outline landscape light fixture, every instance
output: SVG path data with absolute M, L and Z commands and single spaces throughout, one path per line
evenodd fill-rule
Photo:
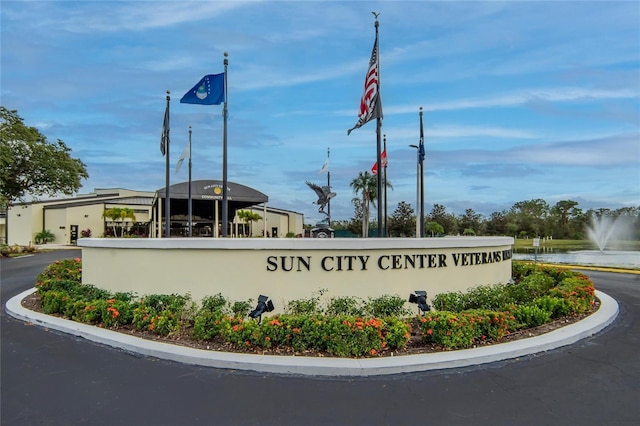
M 255 309 L 249 313 L 249 317 L 255 319 L 257 318 L 259 324 L 261 321 L 261 317 L 264 312 L 270 312 L 274 310 L 274 306 L 271 300 L 269 300 L 268 296 L 260 295 L 258 299 L 257 305 Z
M 410 294 L 408 302 L 417 304 L 420 312 L 426 312 L 430 311 L 431 307 L 427 304 L 426 299 L 427 293 L 426 291 L 416 290 L 414 294 Z

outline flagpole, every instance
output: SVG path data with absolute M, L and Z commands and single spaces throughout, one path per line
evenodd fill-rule
M 192 190 L 191 186 L 192 178 L 192 161 L 191 146 L 191 142 L 192 130 L 190 125 L 189 127 L 189 152 L 188 175 L 188 232 L 188 236 L 192 238 Z
M 379 171 L 377 174 L 377 188 L 378 212 L 377 216 L 378 224 L 378 237 L 381 237 L 385 235 L 383 219 L 383 211 L 381 203 L 382 197 L 382 175 Z M 380 116 L 382 114 L 377 114 L 376 138 L 377 142 L 376 146 L 377 154 L 376 159 L 377 157 L 378 172 L 381 168 L 381 134 L 382 120 Z M 375 25 L 378 67 L 379 70 L 379 60 L 380 54 L 379 50 L 378 33 L 379 23 L 377 19 L 377 15 L 373 14 L 376 16 Z M 378 76 L 377 89 L 377 96 L 380 97 L 380 76 Z M 376 106 L 377 109 L 380 104 L 379 100 Z
M 384 167 L 384 177 L 383 181 L 384 183 L 383 188 L 384 186 L 384 221 L 385 237 L 389 237 L 388 230 L 388 216 L 387 193 L 387 162 L 385 162 Z M 383 150 L 386 154 L 386 135 L 384 135 L 383 142 L 384 146 Z
M 328 226 L 331 227 L 331 199 L 330 197 L 327 203 L 328 219 Z M 328 168 L 327 173 L 327 185 L 329 189 L 329 191 L 331 190 L 330 179 L 330 171 Z M 330 154 L 330 149 L 328 146 L 327 151 L 327 163 L 328 165 Z
M 421 232 L 422 227 L 420 224 L 421 219 L 420 210 L 421 212 L 420 203 L 421 199 L 420 194 L 420 156 L 419 147 L 417 147 L 416 168 L 416 180 L 417 178 L 416 185 L 416 238 L 422 237 Z
M 170 130 L 169 121 L 170 99 L 170 91 L 166 89 L 166 109 L 167 113 L 166 138 L 166 163 L 165 194 L 166 205 L 165 208 L 165 237 L 168 238 L 170 237 L 170 171 L 170 141 L 169 134 Z
M 423 119 L 423 109 L 424 108 L 420 107 L 420 145 L 419 154 L 420 190 L 420 236 L 424 237 L 424 196 L 424 159 L 425 155 L 424 150 L 424 142 Z
M 228 90 L 227 79 L 228 57 L 228 52 L 224 52 L 224 92 L 225 98 L 223 110 L 223 185 L 222 192 L 223 196 L 222 205 L 222 236 L 227 238 L 228 216 L 228 198 L 227 189 L 228 185 L 227 178 L 227 129 L 228 107 Z

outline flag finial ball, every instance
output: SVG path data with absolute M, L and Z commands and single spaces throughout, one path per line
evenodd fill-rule
M 228 57 L 229 53 L 228 55 L 228 52 L 224 51 L 226 52 L 223 53 L 225 57 Z

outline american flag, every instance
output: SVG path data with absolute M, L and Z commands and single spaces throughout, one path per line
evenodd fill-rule
M 348 131 L 348 135 L 355 129 L 360 127 L 375 118 L 382 118 L 382 111 L 379 93 L 379 64 L 378 39 L 376 35 L 368 70 L 365 77 L 364 88 L 364 92 L 360 102 L 359 119 L 355 126 Z

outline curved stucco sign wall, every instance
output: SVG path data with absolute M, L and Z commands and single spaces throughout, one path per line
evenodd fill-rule
M 83 252 L 83 282 L 112 291 L 131 291 L 140 296 L 148 294 L 190 294 L 194 300 L 219 293 L 232 301 L 256 300 L 259 294 L 269 296 L 280 313 L 288 301 L 309 298 L 323 288 L 326 297 L 355 296 L 365 299 L 385 295 L 398 295 L 405 297 L 417 290 L 426 290 L 430 299 L 437 293 L 449 291 L 463 291 L 478 285 L 505 283 L 511 278 L 512 237 L 448 237 L 444 238 L 411 239 L 186 239 L 80 239 L 78 243 Z

